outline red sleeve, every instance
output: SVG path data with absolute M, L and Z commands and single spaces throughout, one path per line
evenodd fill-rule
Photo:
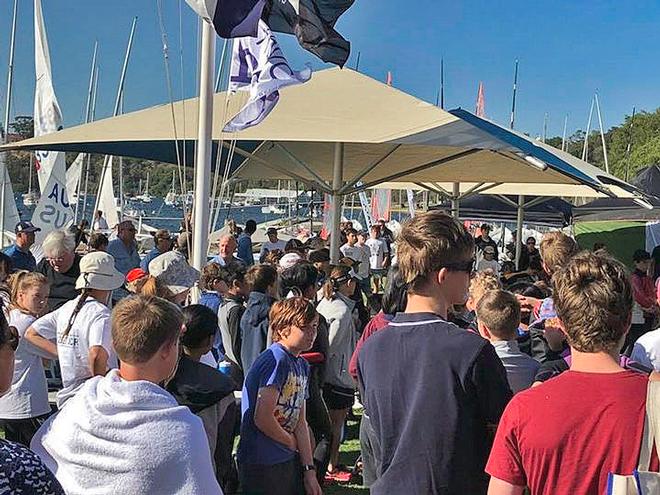
M 377 317 L 373 317 L 366 326 L 356 345 L 356 347 L 352 356 L 349 363 L 349 373 L 357 383 L 358 375 L 358 356 L 361 349 L 367 339 L 374 333 L 379 329 L 374 323 Z
M 656 297 L 651 280 L 646 277 L 641 277 L 635 274 L 631 277 L 634 299 L 643 308 L 649 308 L 655 305 L 656 301 Z
M 498 427 L 493 446 L 485 469 L 488 474 L 515 486 L 527 486 L 527 478 L 522 464 L 522 460 L 518 444 L 518 435 L 519 413 L 518 400 L 514 397 L 505 409 Z

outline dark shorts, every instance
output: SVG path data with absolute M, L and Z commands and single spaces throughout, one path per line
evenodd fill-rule
M 297 455 L 292 460 L 283 463 L 272 465 L 239 465 L 239 474 L 242 490 L 240 493 L 244 495 L 304 495 L 305 491 L 304 487 L 302 466 Z
M 325 384 L 323 388 L 323 396 L 328 409 L 331 410 L 338 410 L 351 408 L 354 402 L 354 390 L 351 388 L 346 388 L 328 384 Z

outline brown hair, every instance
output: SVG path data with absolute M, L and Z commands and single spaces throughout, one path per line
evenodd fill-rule
M 107 247 L 109 243 L 108 237 L 103 233 L 97 232 L 93 232 L 90 236 L 88 244 L 89 249 L 97 251 L 103 247 Z
M 244 279 L 252 291 L 266 293 L 267 289 L 277 281 L 278 273 L 275 267 L 265 264 L 263 265 L 256 265 L 249 268 Z
M 27 291 L 31 288 L 35 287 L 39 288 L 44 286 L 48 287 L 49 285 L 47 278 L 43 274 L 36 272 L 29 272 L 25 270 L 21 270 L 12 274 L 8 280 L 9 286 L 11 289 L 11 301 L 10 308 L 26 311 L 26 310 L 18 305 L 18 293 Z
M 204 266 L 202 270 L 199 282 L 199 289 L 205 291 L 212 290 L 213 286 L 216 282 L 224 279 L 226 270 L 218 264 L 213 262 Z
M 545 270 L 551 275 L 557 270 L 568 262 L 570 258 L 578 252 L 578 246 L 575 240 L 563 233 L 558 231 L 553 231 L 544 235 L 540 244 L 541 259 L 545 266 Z
M 155 277 L 150 274 L 148 277 L 144 277 L 139 280 L 145 280 L 140 284 L 135 284 L 135 292 L 144 296 L 150 296 L 162 298 L 170 301 L 174 299 L 175 295 Z
M 556 271 L 553 277 L 553 299 L 558 316 L 564 326 L 570 346 L 581 352 L 592 353 L 604 351 L 610 352 L 616 348 L 629 328 L 633 302 L 632 289 L 628 271 L 624 265 L 606 253 L 594 253 L 583 251 L 569 260 L 567 264 Z
M 496 338 L 506 340 L 511 340 L 515 339 L 521 319 L 521 311 L 520 306 L 514 294 L 507 291 L 499 290 L 490 290 L 483 294 L 477 304 L 476 312 L 477 316 L 477 320 L 487 327 L 490 333 Z
M 461 223 L 455 219 L 440 211 L 433 211 L 419 214 L 405 224 L 397 240 L 397 251 L 398 263 L 405 282 L 409 285 L 409 293 L 415 293 L 421 290 L 427 282 L 428 275 L 439 270 L 448 263 L 454 263 L 469 259 L 474 254 L 474 240 Z
M 294 297 L 275 302 L 270 310 L 269 317 L 270 327 L 272 334 L 272 341 L 277 342 L 288 336 L 293 325 L 301 328 L 309 324 L 316 318 L 318 314 L 312 303 L 302 297 Z
M 332 265 L 330 269 L 330 274 L 326 281 L 322 287 L 322 293 L 324 298 L 330 300 L 332 299 L 334 293 L 345 283 L 349 280 L 347 278 L 352 267 L 345 265 Z
M 164 344 L 176 341 L 179 336 L 183 322 L 183 314 L 177 306 L 161 298 L 150 296 L 137 295 L 122 299 L 112 311 L 112 343 L 117 355 L 121 361 L 131 364 L 143 363 L 149 360 Z
M 469 290 L 469 296 L 475 304 L 478 304 L 483 295 L 488 291 L 501 289 L 502 287 L 501 283 L 496 274 L 493 270 L 488 269 L 477 273 L 476 273 L 470 281 Z

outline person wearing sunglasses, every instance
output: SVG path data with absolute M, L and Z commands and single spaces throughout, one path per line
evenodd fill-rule
M 480 336 L 461 329 L 446 320 L 451 306 L 466 304 L 470 279 L 475 267 L 475 241 L 461 223 L 440 211 L 432 211 L 416 216 L 404 226 L 397 240 L 398 265 L 404 282 L 408 286 L 405 312 L 396 314 L 386 329 L 375 334 L 366 341 L 358 357 L 358 384 L 363 403 L 369 415 L 380 453 L 376 461 L 377 478 L 370 488 L 373 495 L 396 493 L 486 493 L 488 479 L 484 471 L 490 445 L 489 432 L 498 422 L 512 394 L 508 384 L 505 370 L 492 345 Z

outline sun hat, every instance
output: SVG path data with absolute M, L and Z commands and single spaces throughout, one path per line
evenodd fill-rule
M 110 254 L 100 251 L 96 251 L 87 254 L 82 257 L 79 264 L 80 270 L 80 274 L 76 282 L 76 289 L 116 290 L 124 284 L 124 275 L 115 268 L 115 260 Z
M 291 267 L 303 259 L 299 254 L 293 252 L 283 255 L 279 262 L 279 266 L 283 269 L 286 269 Z
M 186 259 L 181 253 L 174 251 L 169 251 L 158 256 L 149 263 L 148 269 L 150 274 L 155 277 L 175 295 L 185 291 L 193 287 L 200 277 L 200 272 L 189 265 Z

